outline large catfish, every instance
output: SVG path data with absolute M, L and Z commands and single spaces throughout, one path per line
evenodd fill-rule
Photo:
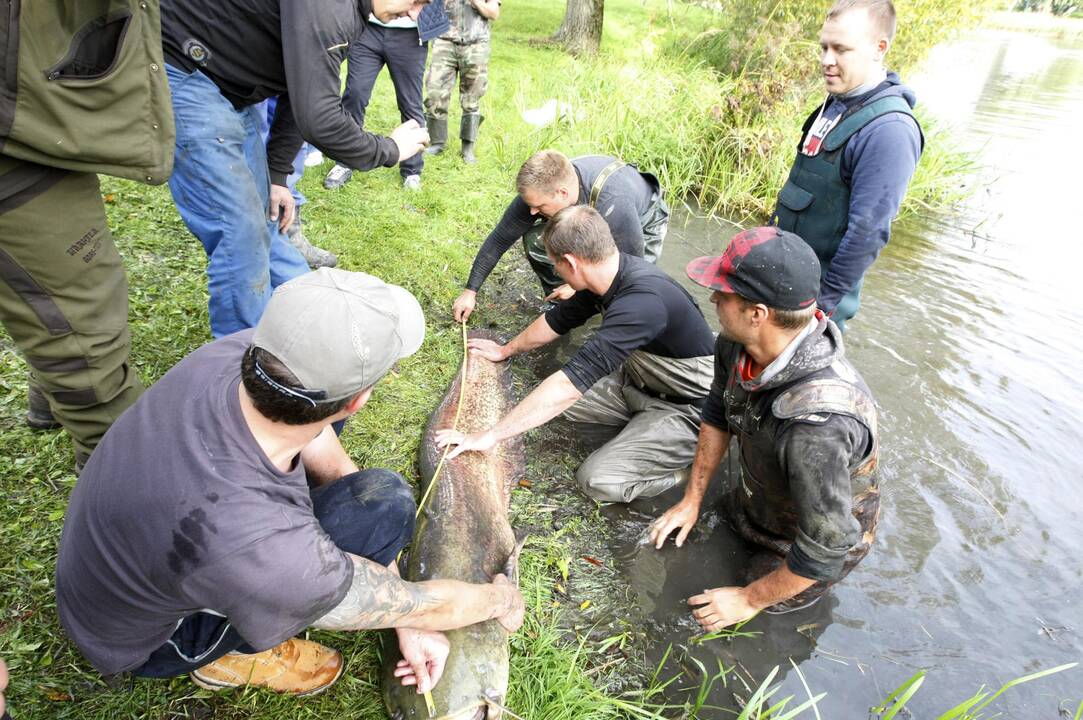
M 403 577 L 409 580 L 454 579 L 475 583 L 488 583 L 495 574 L 504 573 L 515 583 L 518 555 L 515 536 L 507 518 L 511 490 L 523 471 L 524 459 L 521 441 L 506 440 L 489 453 L 467 452 L 445 463 L 417 523 Z M 500 717 L 508 686 L 509 658 L 507 635 L 497 621 L 492 620 L 446 633 L 451 649 L 442 677 L 432 692 L 436 714 L 441 720 L 494 720 Z M 494 363 L 471 354 L 467 362 L 465 388 L 457 428 L 467 434 L 493 426 L 512 405 L 510 374 L 506 363 Z M 403 686 L 391 673 L 401 656 L 393 633 L 385 635 L 383 686 L 385 703 L 393 720 L 426 720 L 430 717 L 424 697 L 412 686 Z M 453 427 L 460 398 L 461 367 L 440 405 L 432 415 L 421 446 L 419 462 L 423 492 L 431 482 L 443 452 L 434 442 L 435 430 Z M 471 337 L 495 339 L 483 331 L 471 331 Z M 487 696 L 496 704 L 484 702 Z

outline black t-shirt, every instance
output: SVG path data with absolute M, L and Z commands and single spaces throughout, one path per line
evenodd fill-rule
M 398 163 L 398 148 L 391 139 L 365 132 L 342 107 L 340 70 L 351 44 L 360 37 L 371 9 L 371 2 L 283 2 L 279 0 L 161 0 L 163 50 L 167 63 L 190 72 L 198 69 L 213 80 L 223 94 L 238 110 L 277 95 L 279 99 L 267 151 L 272 183 L 283 185 L 304 139 L 309 141 L 326 155 L 354 169 L 366 170 Z M 193 52 L 193 42 L 202 48 Z M 198 65 L 193 55 L 203 60 Z
M 638 350 L 668 358 L 691 358 L 712 355 L 715 338 L 697 304 L 686 290 L 659 268 L 642 259 L 621 253 L 618 272 L 608 291 L 601 297 L 587 290 L 579 291 L 571 298 L 558 304 L 545 314 L 546 321 L 553 331 L 562 335 L 583 324 L 598 312 L 603 313 L 602 325 L 584 344 L 562 369 L 576 387 L 584 393 L 598 380 L 619 368 L 633 351 Z
M 642 222 L 658 190 L 633 166 L 626 165 L 615 172 L 606 180 L 598 197 L 595 207 L 605 220 L 617 246 L 622 253 L 642 257 L 644 253 Z M 466 288 L 477 291 L 505 252 L 530 228 L 537 223 L 545 221 L 543 217 L 531 215 L 529 206 L 517 195 L 508 207 L 497 225 L 485 240 L 474 261 Z M 579 181 L 579 194 L 576 205 L 588 204 L 592 186 L 599 175 L 615 158 L 608 156 L 585 156 L 571 160 Z
M 112 425 L 87 464 L 70 499 L 57 562 L 57 605 L 62 625 L 90 662 L 104 675 L 135 669 L 170 637 L 181 618 L 202 610 L 224 615 L 246 641 L 258 650 L 273 647 L 322 617 L 342 600 L 352 580 L 353 566 L 346 554 L 331 541 L 314 516 L 304 470 L 299 460 L 291 472 L 281 473 L 262 452 L 243 417 L 238 393 L 241 360 L 254 331 L 248 330 L 217 340 L 190 354 L 152 387 Z

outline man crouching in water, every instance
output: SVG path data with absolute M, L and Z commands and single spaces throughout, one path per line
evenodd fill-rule
M 772 227 L 751 229 L 735 236 L 722 256 L 697 258 L 687 266 L 690 279 L 711 289 L 722 331 L 716 342 L 714 381 L 704 409 L 691 477 L 682 500 L 652 523 L 650 539 L 659 549 L 673 530 L 679 530 L 675 543 L 680 547 L 697 520 L 708 482 L 727 451 L 732 435 L 737 437 L 742 471 L 740 485 L 728 492 L 723 506 L 737 534 L 757 548 L 745 571 L 745 586 L 717 587 L 688 599 L 695 618 L 705 631 L 715 631 L 751 618 L 761 610 L 777 615 L 810 606 L 833 584 L 842 579 L 870 550 L 879 514 L 879 492 L 872 474 L 878 457 L 875 403 L 864 381 L 844 356 L 840 330 L 815 307 L 820 275 L 816 254 L 798 236 Z

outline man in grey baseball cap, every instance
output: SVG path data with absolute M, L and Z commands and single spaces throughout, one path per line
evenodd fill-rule
M 63 533 L 57 571 L 58 610 L 65 629 L 92 665 L 104 674 L 169 677 L 189 672 L 196 685 L 213 690 L 252 685 L 298 694 L 316 694 L 332 684 L 345 667 L 340 652 L 293 636 L 308 627 L 342 630 L 395 627 L 404 659 L 396 674 L 423 693 L 439 681 L 449 649 L 441 631 L 496 618 L 511 632 L 522 622 L 523 602 L 516 588 L 500 575 L 487 585 L 440 580 L 409 584 L 398 577 L 394 558 L 412 535 L 415 505 L 412 491 L 398 473 L 381 469 L 358 470 L 332 428 L 365 406 L 376 383 L 401 359 L 413 354 L 422 344 L 425 322 L 419 303 L 408 291 L 365 274 L 325 268 L 290 281 L 276 289 L 257 327 L 218 339 L 185 357 L 116 421 L 90 460 L 73 493 Z

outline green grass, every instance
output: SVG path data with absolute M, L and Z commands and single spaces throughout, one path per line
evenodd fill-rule
M 724 15 L 693 5 L 635 0 L 609 0 L 601 56 L 576 60 L 541 41 L 560 23 L 562 4 L 525 0 L 507 4 L 496 30 L 489 93 L 484 100 L 478 165 L 469 168 L 457 160 L 457 109 L 452 108 L 452 142 L 444 156 L 427 160 L 423 191 L 409 195 L 400 190 L 397 169 L 360 174 L 340 192 L 325 192 L 319 184 L 330 163 L 310 171 L 301 185 L 311 201 L 303 212 L 310 240 L 339 254 L 341 267 L 369 272 L 413 290 L 426 310 L 430 328 L 422 351 L 402 364 L 400 377 L 383 384 L 343 437 L 348 450 L 360 465 L 390 467 L 412 478 L 421 430 L 457 368 L 461 352 L 458 328 L 451 324 L 448 309 L 466 277 L 473 254 L 510 199 L 517 166 L 533 151 L 552 146 L 570 153 L 614 153 L 659 175 L 675 201 L 691 193 L 705 206 L 752 218 L 764 217 L 790 161 L 796 125 L 813 99 L 805 88 L 772 90 L 787 109 L 769 113 L 730 101 L 750 97 L 751 63 L 743 76 L 720 73 L 690 46 L 732 29 Z M 342 683 L 319 698 L 297 700 L 256 691 L 211 695 L 182 678 L 107 688 L 71 645 L 57 623 L 52 578 L 66 500 L 74 484 L 70 443 L 61 433 L 32 433 L 23 424 L 26 367 L 6 335 L 0 332 L 0 486 L 5 500 L 0 515 L 0 651 L 12 669 L 11 705 L 18 718 L 383 718 L 378 686 L 378 645 L 372 633 L 316 633 L 312 636 L 343 651 L 348 663 Z M 529 434 L 531 488 L 515 494 L 512 522 L 535 532 L 523 555 L 523 584 L 531 610 L 525 627 L 513 640 L 511 710 L 527 718 L 640 717 L 660 713 L 660 678 L 653 683 L 642 661 L 643 628 L 629 627 L 618 612 L 625 592 L 610 562 L 603 571 L 583 561 L 581 554 L 600 555 L 602 521 L 570 481 L 575 462 L 558 430 L 546 429 Z M 111 227 L 129 272 L 134 366 L 148 386 L 209 337 L 204 253 L 178 218 L 167 190 L 104 178 Z M 474 321 L 514 333 L 537 309 L 537 289 L 513 251 L 483 289 Z M 911 197 L 914 207 L 948 198 L 933 179 L 957 166 L 933 134 Z M 385 133 L 398 123 L 391 88 L 385 74 L 379 81 L 367 116 L 369 129 Z M 554 99 L 572 106 L 568 118 L 543 129 L 527 125 L 520 113 Z M 692 716 L 705 705 L 703 693 L 683 707 L 663 710 L 667 716 Z M 515 368 L 519 393 L 537 381 L 529 365 Z

